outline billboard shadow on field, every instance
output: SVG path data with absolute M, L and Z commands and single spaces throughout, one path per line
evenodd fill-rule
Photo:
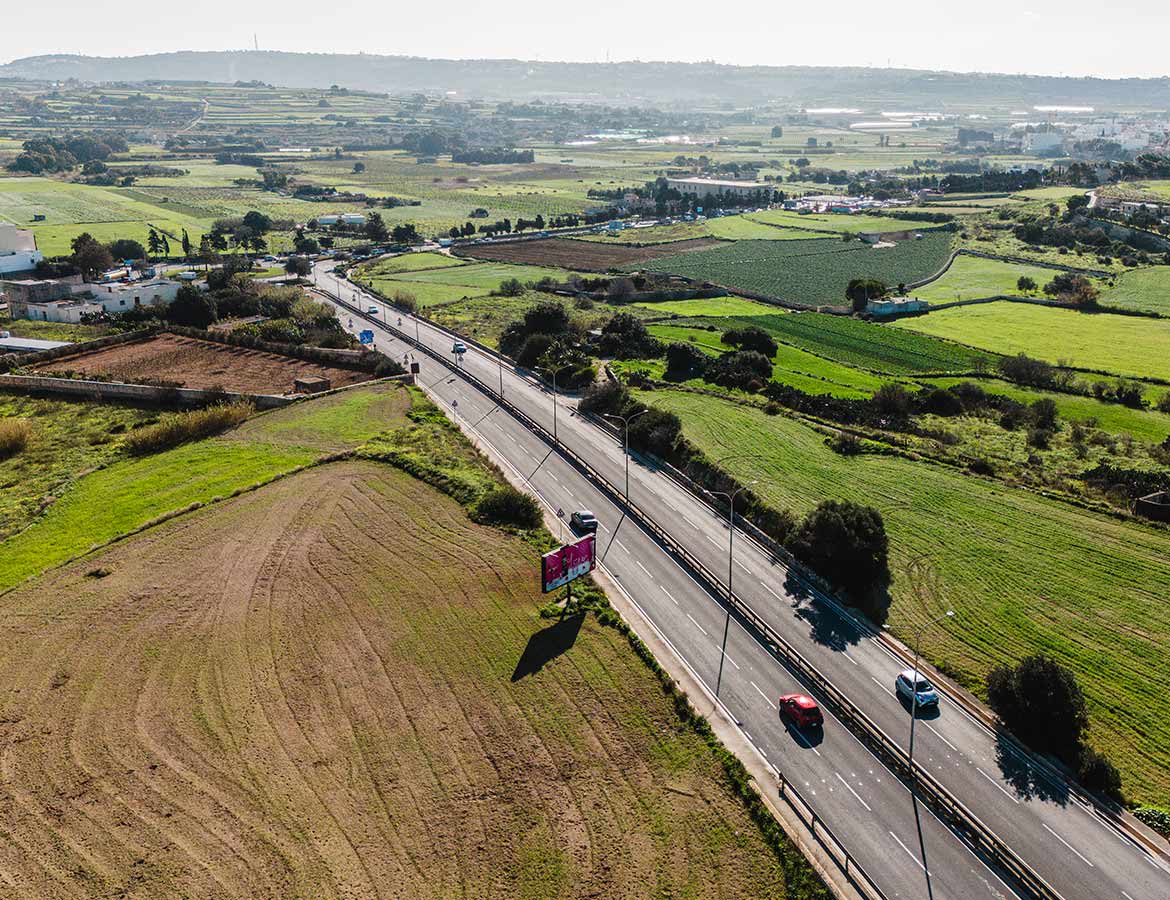
M 516 682 L 529 675 L 537 673 L 548 663 L 571 648 L 576 640 L 584 620 L 584 614 L 577 614 L 560 619 L 555 623 L 531 635 L 511 677 L 511 682 Z

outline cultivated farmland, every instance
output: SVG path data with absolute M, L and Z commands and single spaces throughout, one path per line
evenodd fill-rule
M 1124 273 L 1118 278 L 1115 286 L 1103 291 L 1100 301 L 1102 305 L 1155 313 L 1165 316 L 1170 316 L 1170 266 L 1156 266 Z
M 847 242 L 837 239 L 782 241 L 741 241 L 707 250 L 659 259 L 645 264 L 647 270 L 679 275 L 699 281 L 716 283 L 731 288 L 810 305 L 844 305 L 846 287 L 851 279 L 864 277 L 880 279 L 888 284 L 909 283 L 932 276 L 945 264 L 951 245 L 951 235 L 944 233 L 928 234 L 921 240 L 903 241 L 894 246 L 877 248 L 858 242 Z
M 637 265 L 648 261 L 720 246 L 720 241 L 702 238 L 641 246 L 610 244 L 564 238 L 550 239 L 471 246 L 459 250 L 460 255 L 480 259 L 593 271 L 601 271 Z
M 1001 296 L 1026 296 L 1016 285 L 1020 277 L 1029 277 L 1041 288 L 1061 272 L 1054 269 L 1019 264 L 964 255 L 958 255 L 944 274 L 936 280 L 910 291 L 912 296 L 928 300 L 934 303 L 943 303 L 957 300 Z
M 0 735 L 8 772 L 0 791 L 0 828 L 22 835 L 4 861 L 5 876 L 37 895 L 70 898 L 133 891 L 136 896 L 405 896 L 592 897 L 799 898 L 825 896 L 806 863 L 790 848 L 773 853 L 726 784 L 720 762 L 702 738 L 680 723 L 660 685 L 618 632 L 588 619 L 541 620 L 534 546 L 470 521 L 462 507 L 406 474 L 370 460 L 321 466 L 165 524 L 17 589 L 6 597 L 0 675 L 9 686 Z
M 900 329 L 938 336 L 1000 354 L 1023 353 L 1052 362 L 1066 360 L 1071 366 L 1138 378 L 1151 377 L 1170 380 L 1170 320 L 1099 313 L 1095 314 L 1023 303 L 996 302 L 941 310 L 925 316 L 902 319 L 895 326 Z
M 970 372 L 980 367 L 989 359 L 987 354 L 947 341 L 929 338 L 856 319 L 815 312 L 800 312 L 765 316 L 735 317 L 721 324 L 727 328 L 750 325 L 765 329 L 778 340 L 846 365 L 889 374 L 905 374 L 955 372 Z
M 945 467 L 886 455 L 839 456 L 825 446 L 823 434 L 786 416 L 772 416 L 728 401 L 661 389 L 641 396 L 647 403 L 679 413 L 687 436 L 711 458 L 729 458 L 728 467 L 741 480 L 760 479 L 759 492 L 776 506 L 803 513 L 825 498 L 843 498 L 875 506 L 885 516 L 895 575 L 890 623 L 903 638 L 940 609 L 953 607 L 958 615 L 922 646 L 931 661 L 978 692 L 990 667 L 1041 649 L 1075 669 L 1088 698 L 1092 716 L 1092 741 L 1117 761 L 1132 797 L 1157 803 L 1170 795 L 1170 670 L 1162 663 L 1170 649 L 1170 613 L 1163 599 L 1170 594 L 1170 535 L 1163 529 L 1122 521 Z M 913 559 L 927 560 L 933 578 L 917 579 L 907 568 Z M 915 584 L 934 584 L 928 607 L 915 600 Z
M 339 387 L 370 379 L 368 373 L 353 369 L 316 363 L 257 350 L 225 345 L 167 333 L 163 333 L 143 340 L 109 346 L 58 358 L 40 365 L 34 371 L 44 374 L 66 371 L 83 375 L 95 375 L 126 382 L 167 382 L 183 387 L 205 390 L 219 388 L 229 391 L 256 394 L 292 394 L 294 380 L 303 377 L 322 377 L 328 379 L 332 387 Z

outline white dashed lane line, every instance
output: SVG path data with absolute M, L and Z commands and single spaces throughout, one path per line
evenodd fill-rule
M 759 687 L 754 681 L 750 681 L 752 686 L 769 705 L 773 710 L 777 709 L 776 705 L 772 702 L 769 698 Z
M 750 572 L 749 568 L 737 559 L 733 562 L 741 569 L 745 572 Z
M 851 785 L 847 782 L 845 778 L 838 773 L 834 772 L 838 779 L 866 810 L 872 812 L 871 807 L 865 802 Z
M 871 676 L 871 680 L 876 684 L 883 690 L 892 696 L 896 696 L 895 693 L 884 684 L 875 677 Z
M 894 832 L 890 831 L 889 834 L 920 868 L 925 872 L 926 870 L 924 865 L 918 858 L 897 836 Z
M 737 671 L 740 670 L 740 666 L 728 655 L 724 652 L 723 656 Z
M 694 618 L 690 613 L 687 613 L 687 617 L 692 621 L 692 623 L 702 631 L 704 635 L 709 635 L 706 631 Z
M 1019 804 L 1019 800 L 1004 788 L 990 776 L 980 768 L 976 770 L 988 781 L 1001 791 L 1006 796 L 1015 803 Z
M 670 592 L 664 587 L 660 586 L 661 589 L 666 596 L 677 606 L 679 605 L 678 602 Z
M 1049 827 L 1046 823 L 1042 823 L 1043 828 L 1047 831 L 1084 862 L 1091 867 L 1095 865 L 1086 857 L 1077 850 L 1063 838 Z
M 638 566 L 649 578 L 653 579 L 653 575 L 649 571 L 641 562 L 636 560 L 635 562 Z
M 760 585 L 777 599 L 782 601 L 785 599 L 767 584 L 761 580 Z
M 928 722 L 924 722 L 928 729 L 930 730 L 954 752 L 959 753 L 960 751 L 935 728 Z
M 709 541 L 716 546 L 721 546 L 721 543 L 714 538 L 708 534 L 703 535 L 707 538 L 708 542 Z

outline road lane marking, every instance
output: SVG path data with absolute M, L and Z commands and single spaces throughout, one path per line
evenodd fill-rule
M 717 541 L 712 537 L 708 534 L 703 535 L 713 544 L 716 546 L 721 546 L 721 543 Z
M 677 606 L 679 605 L 677 600 L 673 596 L 665 587 L 660 586 L 661 589 L 672 602 Z
M 853 795 L 866 810 L 872 812 L 871 807 L 867 804 L 847 781 L 839 773 L 835 772 L 834 773 L 838 779 Z
M 1019 804 L 1019 799 L 1014 796 L 1004 788 L 990 776 L 980 768 L 977 767 L 977 771 L 986 779 L 1003 793 L 1010 799 L 1017 804 Z
M 613 541 L 624 552 L 628 553 L 628 551 L 624 544 L 623 545 L 619 539 L 615 537 Z
M 1133 900 L 1135 899 L 1124 890 L 1121 890 L 1122 897 L 1127 899 L 1125 900 Z
M 1042 823 L 1044 828 L 1072 852 L 1088 865 L 1094 867 L 1093 863 L 1070 844 L 1063 838 L 1049 827 L 1046 823 Z
M 708 633 L 694 618 L 690 613 L 687 613 L 687 616 L 692 622 L 697 627 L 702 631 L 704 635 L 708 635 Z
M 653 575 L 649 571 L 640 561 L 634 560 L 640 569 L 649 577 L 653 580 Z
M 750 569 L 736 558 L 734 561 L 736 565 L 740 567 L 744 571 L 750 573 Z
M 736 671 L 740 670 L 740 666 L 734 662 L 734 661 L 725 651 L 722 656 L 738 670 Z
M 782 601 L 785 599 L 767 584 L 761 580 L 760 585 L 777 599 Z
M 694 528 L 698 530 L 702 530 L 702 526 L 689 517 L 684 515 L 684 519 Z
M 859 665 L 857 661 L 846 651 L 842 651 L 843 656 L 855 666 Z
M 876 684 L 883 690 L 890 694 L 892 697 L 897 695 L 883 683 L 876 678 L 870 675 L 872 681 Z
M 777 709 L 776 705 L 772 702 L 769 698 L 759 687 L 754 681 L 749 681 L 753 687 L 765 700 L 773 710 Z
M 898 844 L 924 872 L 926 871 L 925 867 L 915 854 L 903 843 L 893 831 L 888 831 L 890 835 Z
M 960 753 L 960 751 L 936 729 L 928 722 L 923 723 L 941 740 L 956 753 Z

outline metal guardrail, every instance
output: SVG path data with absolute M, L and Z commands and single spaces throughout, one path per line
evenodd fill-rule
M 975 852 L 993 863 L 1031 897 L 1037 900 L 1063 900 L 1062 896 L 919 763 L 911 764 L 904 750 L 734 592 L 729 593 L 719 577 L 633 503 L 627 502 L 622 492 L 569 447 L 555 439 L 550 432 L 484 382 L 461 367 L 452 367 L 441 353 L 414 339 L 409 333 L 380 320 L 325 289 L 334 300 L 359 317 L 381 325 L 444 366 L 450 368 L 498 404 L 565 457 L 658 542 L 702 580 L 710 593 L 722 600 L 744 622 L 751 626 L 760 642 L 811 690 L 820 695 L 841 721 L 881 759 L 924 802 L 959 834 Z

